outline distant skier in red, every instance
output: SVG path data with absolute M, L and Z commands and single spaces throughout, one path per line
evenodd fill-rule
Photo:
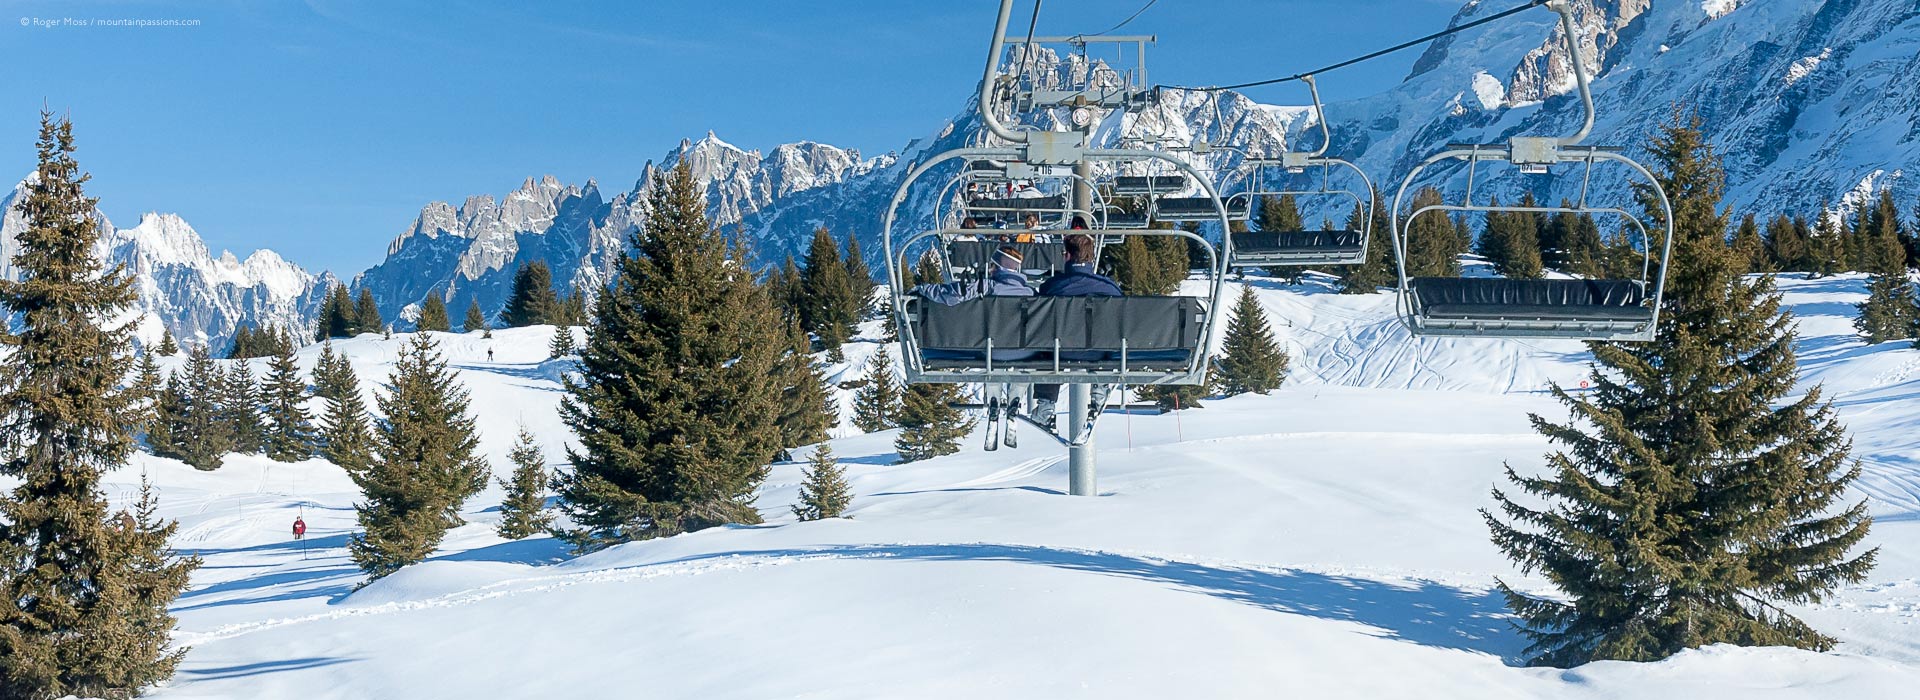
M 296 540 L 303 539 L 307 528 L 303 518 L 297 517 L 292 526 L 292 534 Z

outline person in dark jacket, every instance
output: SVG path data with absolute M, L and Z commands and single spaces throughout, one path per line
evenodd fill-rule
M 1065 297 L 1096 296 L 1124 296 L 1120 285 L 1112 279 L 1093 271 L 1098 248 L 1092 237 L 1084 234 L 1072 234 L 1065 238 L 1065 269 L 1049 278 L 1039 289 L 1038 296 Z M 1054 412 L 1061 385 L 1049 384 L 1034 386 L 1034 401 L 1031 417 L 1051 429 L 1054 423 Z M 1061 360 L 1094 360 L 1105 354 L 1097 350 L 1080 353 L 1061 353 Z M 1096 391 L 1103 398 L 1107 391 Z

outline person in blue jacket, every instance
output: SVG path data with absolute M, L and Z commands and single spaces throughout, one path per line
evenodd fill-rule
M 992 257 L 993 264 L 988 276 L 982 280 L 917 285 L 909 292 L 931 302 L 947 306 L 952 306 L 983 296 L 1035 296 L 1035 290 L 1028 284 L 1026 276 L 1022 271 L 1023 257 L 1018 250 L 1010 246 L 1002 246 L 995 251 Z
M 1055 274 L 1042 284 L 1038 292 L 1039 296 L 1064 297 L 1095 296 L 1123 296 L 1120 284 L 1109 278 L 1094 271 L 1098 248 L 1093 238 L 1085 234 L 1070 234 L 1065 239 L 1065 269 Z M 1035 399 L 1031 416 L 1043 425 L 1053 428 L 1055 405 L 1058 399 L 1060 384 L 1034 386 Z M 1086 353 L 1062 353 L 1061 360 L 1095 360 L 1105 353 L 1090 351 L 1090 356 Z M 1075 229 L 1084 228 L 1084 224 L 1076 219 Z M 1105 391 L 1099 391 L 1098 395 L 1104 396 Z

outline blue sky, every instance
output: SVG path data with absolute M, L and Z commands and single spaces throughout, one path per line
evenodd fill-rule
M 763 149 L 804 138 L 881 154 L 931 132 L 962 108 L 979 74 L 996 4 L 990 0 L 803 1 L 743 0 L 608 2 L 366 2 L 351 0 L 180 2 L 125 0 L 117 2 L 0 0 L 0 169 L 8 182 L 32 170 L 34 124 L 43 103 L 74 119 L 82 165 L 95 175 L 90 191 L 119 226 L 132 226 L 144 210 L 179 212 L 218 251 L 270 247 L 312 270 L 330 269 L 348 277 L 376 263 L 425 202 L 507 192 L 529 176 L 551 174 L 574 184 L 596 177 L 608 193 L 629 189 L 646 161 L 710 129 L 737 146 Z M 1461 3 L 1456 0 L 1160 0 L 1122 32 L 1158 34 L 1148 66 L 1156 83 L 1223 84 L 1292 73 L 1440 29 Z M 1145 0 L 1045 0 L 1039 33 L 1100 32 L 1138 9 Z M 1418 54 L 1417 49 L 1324 77 L 1326 98 L 1372 94 L 1399 81 Z M 62 26 L 61 19 L 185 19 L 198 26 Z M 1267 103 L 1303 103 L 1297 85 L 1254 90 Z M 1031 5 L 1021 0 L 1014 13 L 1021 32 Z

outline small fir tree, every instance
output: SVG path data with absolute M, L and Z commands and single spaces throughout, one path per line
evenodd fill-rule
M 1459 255 L 1467 250 L 1452 220 L 1438 212 L 1429 212 L 1406 224 L 1408 231 L 1406 238 L 1406 270 L 1409 277 L 1457 277 L 1460 273 Z M 1416 192 L 1409 211 L 1416 211 L 1442 202 L 1441 192 L 1428 186 Z
M 901 408 L 896 421 L 901 430 L 894 444 L 902 462 L 912 462 L 955 453 L 959 450 L 959 441 L 970 433 L 975 424 L 974 418 L 951 406 L 962 398 L 958 386 L 949 384 L 916 384 L 907 388 L 903 396 Z
M 1397 273 L 1389 256 L 1392 251 L 1392 224 L 1388 217 L 1389 209 L 1376 190 L 1372 195 L 1370 239 L 1367 244 L 1365 260 L 1362 264 L 1347 266 L 1342 270 L 1339 291 L 1344 294 L 1373 294 L 1382 286 L 1392 287 L 1398 284 Z M 1345 225 L 1347 231 L 1361 231 L 1367 216 L 1366 212 L 1357 205 L 1350 213 Z
M 841 346 L 851 338 L 853 325 L 859 320 L 862 299 L 853 295 L 852 286 L 837 247 L 826 228 L 818 228 L 814 233 L 800 278 L 803 301 L 801 308 L 803 328 L 817 337 L 831 362 L 841 361 Z
M 167 608 L 184 589 L 197 560 L 177 557 L 165 544 L 175 525 L 158 519 L 151 489 L 144 488 L 134 513 L 111 514 L 100 484 L 105 472 L 123 468 L 134 447 L 132 396 L 118 387 L 130 370 L 134 345 L 132 329 L 115 321 L 138 297 L 126 267 L 106 267 L 93 252 L 102 235 L 95 201 L 82 190 L 87 179 L 74 160 L 71 124 L 43 110 L 37 148 L 38 166 L 13 205 L 26 225 L 14 235 L 14 279 L 0 282 L 0 302 L 13 316 L 0 327 L 0 342 L 11 350 L 0 358 L 0 475 L 11 484 L 0 498 L 0 698 L 42 700 L 63 696 L 130 697 L 171 676 L 184 651 L 170 648 L 173 625 Z
M 1535 428 L 1565 449 L 1548 455 L 1545 474 L 1526 477 L 1508 468 L 1508 479 L 1543 505 L 1525 504 L 1496 489 L 1499 515 L 1482 511 L 1497 545 L 1529 572 L 1539 571 L 1562 590 L 1565 600 L 1532 597 L 1500 584 L 1537 665 L 1570 666 L 1603 659 L 1658 660 L 1690 647 L 1721 643 L 1829 648 L 1833 642 L 1783 610 L 1782 603 L 1816 602 L 1840 584 L 1862 580 L 1875 553 L 1849 554 L 1869 530 L 1864 503 L 1841 505 L 1847 486 L 1860 474 L 1844 430 L 1818 388 L 1787 402 L 1796 385 L 1794 327 L 1769 276 L 1743 278 L 1741 260 L 1726 246 L 1729 212 L 1721 207 L 1724 173 L 1693 119 L 1675 118 L 1652 143 L 1658 183 L 1671 197 L 1676 232 L 1674 258 L 1656 338 L 1643 344 L 1590 343 L 1597 365 L 1588 377 L 1595 389 L 1578 397 L 1553 386 L 1552 390 L 1575 414 L 1566 424 L 1533 415 Z M 1644 188 L 1639 197 L 1655 224 L 1665 215 Z
M 507 303 L 500 316 L 501 323 L 507 327 L 521 327 L 545 324 L 557 324 L 564 315 L 563 306 L 554 288 L 550 269 L 545 263 L 535 260 L 521 265 L 516 271 Z
M 1785 272 L 1809 272 L 1810 241 L 1807 236 L 1807 225 L 1804 218 L 1796 220 L 1781 213 L 1767 223 L 1763 236 L 1770 263 L 1773 269 Z
M 387 393 L 376 399 L 383 417 L 376 426 L 372 461 L 365 470 L 349 471 L 365 497 L 355 508 L 363 532 L 349 540 L 350 555 L 371 579 L 378 579 L 426 558 L 440 542 L 446 530 L 464 523 L 458 512 L 466 500 L 484 488 L 489 468 L 479 452 L 474 419 L 468 415 L 468 394 L 458 383 L 430 335 L 414 334 L 396 362 Z
M 472 332 L 478 330 L 487 330 L 487 324 L 485 316 L 481 310 L 476 297 L 470 303 L 465 313 L 462 327 L 464 332 Z
M 883 345 L 869 357 L 862 386 L 855 393 L 852 419 L 855 426 L 867 434 L 895 427 L 900 408 L 901 392 L 895 380 L 887 347 Z
M 183 417 L 188 410 L 188 395 L 176 372 L 169 372 L 167 377 L 156 397 L 153 416 L 145 435 L 146 443 L 150 451 L 157 456 L 182 459 L 182 448 L 174 437 L 174 428 L 183 422 Z
M 451 328 L 447 307 L 438 293 L 429 294 L 423 303 L 417 324 L 418 331 L 429 331 L 450 332 Z
M 355 326 L 353 334 L 379 332 L 385 330 L 386 326 L 370 289 L 362 288 L 354 304 L 353 315 Z
M 827 387 L 824 371 L 808 351 L 808 340 L 796 324 L 789 324 L 790 349 L 776 366 L 774 375 L 782 389 L 780 414 L 777 423 L 782 437 L 781 447 L 790 448 L 816 443 L 827 439 L 829 431 L 837 427 L 839 416 L 838 406 Z
M 856 322 L 867 318 L 873 305 L 875 281 L 860 246 L 857 235 L 848 234 L 843 264 L 849 284 L 849 297 L 852 301 L 852 306 L 857 309 Z
M 264 446 L 266 430 L 261 410 L 262 405 L 260 388 L 248 361 L 234 361 L 222 377 L 219 405 L 220 415 L 229 436 L 231 451 L 245 454 L 260 453 Z
M 311 416 L 304 405 L 307 395 L 307 384 L 300 374 L 292 350 L 283 348 L 269 363 L 269 371 L 262 389 L 266 425 L 264 445 L 267 456 L 277 461 L 292 462 L 309 458 L 314 452 L 315 433 Z
M 164 390 L 164 381 L 152 353 L 140 353 L 132 383 L 127 388 L 131 402 L 131 409 L 135 418 L 135 431 L 137 437 L 149 433 L 157 420 L 161 395 Z
M 321 341 L 337 337 L 351 337 L 361 330 L 351 296 L 344 285 L 331 285 L 323 302 L 320 317 L 317 323 L 316 340 Z
M 556 325 L 554 334 L 549 344 L 549 358 L 556 359 L 571 356 L 577 352 L 573 327 L 566 325 Z
M 213 470 L 221 467 L 225 453 L 232 451 L 233 439 L 232 430 L 222 407 L 225 378 L 203 344 L 192 347 L 178 393 L 181 399 L 177 410 L 173 411 L 168 432 L 173 450 L 158 454 L 178 459 L 200 470 Z
M 801 522 L 841 517 L 851 504 L 852 496 L 850 487 L 846 480 L 845 471 L 833 454 L 830 443 L 822 443 L 813 453 L 805 470 L 798 501 L 791 509 Z
M 1207 387 L 1203 385 L 1178 385 L 1164 384 L 1147 386 L 1139 388 L 1137 394 L 1140 399 L 1151 402 L 1163 413 L 1181 410 L 1203 408 L 1201 401 L 1206 397 Z
M 1870 276 L 1867 300 L 1857 306 L 1859 313 L 1855 320 L 1855 327 L 1870 344 L 1915 337 L 1916 313 L 1914 291 L 1908 275 L 1905 248 L 1900 239 L 1898 212 L 1890 190 L 1882 190 L 1876 205 L 1863 221 L 1858 234 L 1862 267 Z
M 500 508 L 502 518 L 495 531 L 503 538 L 519 540 L 543 531 L 551 524 L 551 516 L 546 510 L 546 494 L 549 484 L 549 473 L 546 466 L 544 453 L 529 430 L 522 426 L 508 458 L 514 467 L 510 480 L 495 479 L 505 492 Z
M 158 347 L 158 355 L 165 357 L 172 357 L 179 354 L 179 349 L 174 337 L 170 329 L 163 328 L 163 337 Z
M 1734 236 L 1732 246 L 1736 256 L 1747 261 L 1746 271 L 1750 273 L 1762 273 L 1774 271 L 1766 244 L 1761 235 L 1758 223 L 1753 214 L 1747 214 L 1742 220 Z
M 334 368 L 331 382 L 334 386 L 325 393 L 315 392 L 327 400 L 326 410 L 321 419 L 318 437 L 318 445 L 321 456 L 351 474 L 366 470 L 372 462 L 373 437 L 370 419 L 358 383 L 356 373 L 342 357 Z
M 1231 396 L 1250 392 L 1264 394 L 1280 387 L 1286 376 L 1289 358 L 1279 347 L 1272 333 L 1264 312 L 1251 286 L 1243 286 L 1230 318 L 1223 343 L 1224 351 L 1214 368 L 1215 382 L 1226 396 Z

